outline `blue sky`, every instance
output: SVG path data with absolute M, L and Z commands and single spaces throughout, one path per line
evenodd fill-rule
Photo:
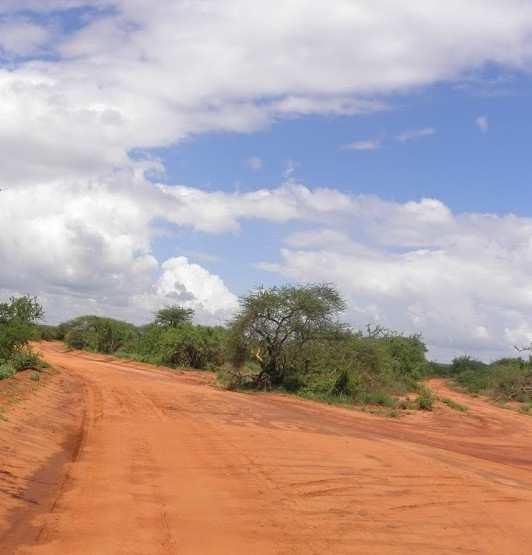
M 438 85 L 408 94 L 386 97 L 387 108 L 377 112 L 348 116 L 316 116 L 277 120 L 263 130 L 241 134 L 222 132 L 191 137 L 178 145 L 148 152 L 164 161 L 166 182 L 194 186 L 214 191 L 243 192 L 275 186 L 285 181 L 287 168 L 293 166 L 291 178 L 312 186 L 330 187 L 352 195 L 371 194 L 390 201 L 403 202 L 429 197 L 439 199 L 454 212 L 481 212 L 530 216 L 532 203 L 532 157 L 529 153 L 532 119 L 523 116 L 530 111 L 532 83 L 528 76 L 493 67 L 479 82 L 468 86 Z M 179 253 L 184 253 L 220 274 L 241 295 L 253 284 L 273 285 L 278 278 L 255 269 L 254 264 L 265 258 L 275 259 L 281 239 L 297 229 L 298 225 L 273 226 L 252 221 L 244 224 L 239 234 L 210 237 L 182 231 L 175 237 L 155 242 L 155 251 L 161 259 Z M 435 134 L 404 142 L 397 139 L 404 131 L 432 128 Z M 343 148 L 353 141 L 380 140 L 380 147 L 374 150 L 355 150 Z M 476 122 L 479 117 L 486 118 L 489 126 L 483 131 Z M 253 169 L 248 162 L 253 158 L 260 158 L 261 166 Z M 237 265 L 246 267 L 245 275 L 234 270 Z M 205 254 L 218 258 L 221 251 L 225 258 L 210 260 Z
M 222 0 L 204 2 L 120 0 L 6 0 L 0 4 L 0 226 L 0 296 L 27 293 L 40 297 L 52 322 L 92 311 L 145 323 L 159 307 L 180 299 L 195 310 L 198 322 L 225 323 L 238 308 L 237 297 L 259 284 L 326 281 L 335 283 L 348 302 L 345 319 L 357 328 L 375 322 L 408 333 L 422 332 L 435 358 L 447 359 L 464 351 L 490 360 L 532 340 L 532 230 L 529 141 L 532 56 L 532 5 L 520 0 L 476 0 L 442 3 L 437 0 L 405 0 L 380 4 L 367 0 L 336 0 L 329 2 Z
M 297 162 L 294 176 L 309 184 L 336 188 L 346 192 L 375 194 L 390 200 L 403 201 L 425 197 L 436 197 L 456 211 L 514 212 L 521 215 L 531 215 L 532 188 L 528 186 L 532 168 L 532 158 L 529 153 L 532 121 L 529 117 L 532 83 L 528 76 L 492 69 L 492 79 L 498 75 L 511 80 L 499 91 L 491 91 L 489 86 L 481 84 L 471 91 L 460 89 L 453 85 L 442 85 L 387 99 L 391 108 L 374 113 L 344 117 L 316 116 L 277 121 L 266 129 L 251 134 L 217 133 L 194 137 L 174 147 L 153 151 L 165 162 L 167 181 L 229 191 L 271 186 L 282 182 L 288 161 Z M 407 129 L 435 128 L 435 135 L 404 143 L 399 142 L 396 137 Z M 382 147 L 374 151 L 345 150 L 340 148 L 355 141 L 381 139 Z M 255 172 L 245 162 L 254 155 L 263 161 L 263 167 Z M 489 129 L 483 133 L 474 121 L 481 116 L 488 117 Z

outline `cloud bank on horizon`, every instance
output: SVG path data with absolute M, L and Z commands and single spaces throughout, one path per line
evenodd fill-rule
M 438 199 L 414 199 L 404 202 L 340 191 L 326 183 L 300 183 L 291 172 L 280 182 L 248 192 L 214 190 L 166 182 L 164 162 L 149 151 L 163 147 L 179 150 L 179 143 L 212 132 L 253 134 L 286 119 L 324 116 L 342 118 L 394 110 L 396 98 L 435 84 L 465 82 L 488 65 L 514 72 L 528 72 L 532 66 L 532 4 L 520 0 L 420 1 L 383 2 L 336 0 L 327 4 L 297 0 L 279 0 L 266 3 L 237 0 L 209 1 L 71 0 L 4 0 L 0 6 L 0 185 L 0 286 L 2 294 L 29 293 L 41 296 L 52 320 L 87 312 L 104 312 L 142 322 L 165 303 L 178 302 L 196 309 L 199 320 L 211 323 L 227 320 L 237 306 L 237 296 L 215 272 L 185 256 L 159 257 L 154 246 L 163 235 L 186 229 L 208 240 L 213 236 L 253 232 L 253 222 L 274 226 L 295 225 L 279 244 L 277 259 L 263 259 L 257 269 L 282 281 L 333 281 L 349 301 L 348 319 L 359 326 L 371 321 L 409 332 L 422 331 L 435 356 L 444 358 L 466 351 L 489 359 L 532 339 L 532 284 L 532 219 L 506 214 L 454 213 Z M 397 144 L 432 140 L 437 129 L 423 123 L 396 136 Z M 362 139 L 343 147 L 360 155 L 380 148 L 382 139 Z M 247 158 L 248 171 L 259 172 L 264 165 L 259 152 Z M 474 120 L 481 132 L 488 132 L 487 114 Z M 246 274 L 245 264 L 233 271 Z

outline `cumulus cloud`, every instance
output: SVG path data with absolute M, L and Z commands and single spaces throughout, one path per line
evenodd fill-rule
M 12 33 L 11 48 L 26 50 L 46 46 L 54 55 L 45 59 L 30 60 L 0 71 L 0 177 L 14 181 L 44 175 L 87 175 L 127 163 L 131 149 L 170 146 L 191 135 L 208 131 L 249 132 L 268 125 L 279 118 L 316 114 L 336 116 L 389 108 L 390 94 L 445 80 L 457 81 L 490 62 L 512 69 L 527 69 L 532 53 L 532 8 L 519 0 L 503 2 L 474 0 L 458 6 L 433 0 L 381 4 L 364 0 L 338 0 L 330 4 L 302 3 L 298 0 L 276 0 L 267 4 L 237 0 L 186 2 L 123 0 L 53 0 L 45 2 L 3 0 L 0 12 L 13 19 L 34 10 L 60 17 L 62 10 L 73 7 L 86 8 L 81 26 L 47 41 L 37 28 L 27 33 Z M 17 170 L 14 160 L 21 160 Z
M 53 320 L 69 317 L 76 310 L 110 313 L 139 321 L 147 321 L 154 310 L 166 304 L 180 303 L 195 309 L 199 320 L 205 322 L 221 322 L 229 316 L 236 300 L 225 287 L 222 280 L 199 265 L 190 263 L 185 257 L 172 258 L 160 263 L 152 254 L 152 245 L 159 233 L 155 221 L 168 213 L 171 204 L 179 211 L 179 200 L 165 194 L 141 178 L 128 174 L 110 176 L 99 181 L 51 182 L 40 185 L 13 188 L 0 192 L 0 291 L 38 294 L 47 306 L 48 315 Z
M 144 174 L 164 171 L 159 160 L 137 154 L 153 148 L 172 146 L 191 136 L 207 132 L 249 132 L 267 127 L 279 119 L 315 115 L 337 117 L 393 108 L 393 94 L 444 81 L 458 82 L 490 62 L 511 70 L 529 70 L 532 52 L 532 5 L 516 0 L 375 2 L 368 0 L 339 0 L 329 3 L 276 0 L 264 3 L 235 0 L 176 1 L 106 0 L 7 0 L 0 1 L 2 59 L 12 59 L 0 69 L 0 189 L 0 232 L 0 291 L 38 293 L 57 317 L 98 310 L 141 320 L 155 307 L 172 298 L 195 306 L 204 320 L 216 320 L 232 310 L 235 298 L 218 276 L 183 257 L 158 260 L 153 245 L 161 231 L 156 225 L 187 227 L 199 233 L 235 233 L 253 218 L 275 223 L 293 222 L 306 227 L 288 241 L 279 260 L 265 261 L 286 278 L 336 280 L 351 300 L 353 321 L 365 323 L 369 316 L 398 328 L 435 330 L 429 341 L 447 352 L 462 345 L 500 352 L 508 342 L 528 337 L 526 315 L 530 313 L 530 221 L 521 218 L 454 214 L 437 199 L 399 204 L 372 197 L 355 197 L 327 188 L 311 189 L 294 181 L 295 163 L 287 165 L 285 185 L 239 194 L 147 182 Z M 60 35 L 38 21 L 61 21 L 62 9 L 81 8 L 78 25 L 65 26 Z M 403 142 L 435 133 L 432 127 L 402 133 Z
M 312 189 L 292 181 L 275 188 L 243 193 L 210 192 L 182 186 L 153 186 L 141 177 L 114 175 L 98 182 L 54 183 L 10 189 L 0 194 L 0 290 L 39 293 L 56 319 L 75 310 L 110 313 L 143 322 L 162 305 L 177 302 L 195 309 L 200 321 L 212 323 L 226 321 L 237 307 L 236 298 L 220 277 L 182 255 L 159 262 L 153 255 L 153 244 L 159 232 L 156 222 L 161 220 L 207 233 L 235 232 L 247 221 L 257 219 L 272 223 L 292 222 L 301 228 L 287 237 L 278 260 L 267 260 L 258 266 L 290 281 L 331 281 L 337 284 L 349 302 L 348 320 L 357 327 L 373 322 L 409 332 L 424 332 L 433 356 L 445 359 L 464 351 L 487 358 L 510 353 L 513 343 L 526 344 L 532 337 L 528 322 L 532 306 L 532 289 L 529 278 L 532 268 L 532 220 L 511 215 L 501 216 L 476 213 L 454 213 L 436 198 L 399 203 L 372 196 L 348 195 L 327 187 Z
M 359 326 L 371 322 L 411 332 L 423 332 L 430 346 L 432 355 L 444 359 L 466 352 L 489 359 L 511 352 L 513 344 L 528 344 L 532 337 L 527 321 L 532 307 L 532 289 L 528 275 L 532 268 L 532 220 L 509 215 L 497 216 L 486 214 L 453 214 L 441 202 L 431 199 L 401 204 L 361 197 L 353 201 L 358 218 L 349 226 L 342 226 L 341 230 L 326 228 L 297 233 L 287 238 L 279 261 L 262 264 L 260 268 L 278 273 L 288 279 L 298 281 L 330 281 L 337 283 L 349 301 L 349 320 Z
M 175 304 L 194 309 L 196 317 L 199 321 L 214 324 L 220 324 L 229 318 L 238 308 L 238 299 L 225 285 L 219 276 L 213 275 L 200 265 L 191 262 L 184 256 L 167 259 L 161 266 L 162 273 L 153 288 L 153 292 L 135 297 L 134 302 L 142 306 L 152 309 L 152 313 L 165 305 Z

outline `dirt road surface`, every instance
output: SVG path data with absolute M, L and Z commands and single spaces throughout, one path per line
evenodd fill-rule
M 441 380 L 431 383 L 435 390 L 470 407 L 465 414 L 441 405 L 432 412 L 392 419 L 270 394 L 251 395 L 215 389 L 206 374 L 172 372 L 92 354 L 67 353 L 59 343 L 40 345 L 45 357 L 57 370 L 26 397 L 3 412 L 0 422 L 0 553 L 21 555 L 296 554 L 352 553 L 357 554 L 430 554 L 471 553 L 515 555 L 532 554 L 532 418 L 449 391 Z

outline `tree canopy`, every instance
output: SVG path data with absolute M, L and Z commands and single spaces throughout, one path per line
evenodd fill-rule
M 338 316 L 345 308 L 345 302 L 335 288 L 328 284 L 311 284 L 299 286 L 288 285 L 266 289 L 261 287 L 240 300 L 241 308 L 231 325 L 233 359 L 235 363 L 245 359 L 250 352 L 259 363 L 262 370 L 260 378 L 272 385 L 280 384 L 287 369 L 287 358 L 288 348 L 300 347 L 312 339 L 337 331 L 342 327 L 338 322 Z
M 164 327 L 170 327 L 175 328 L 191 322 L 194 314 L 193 309 L 183 307 L 179 305 L 173 305 L 160 309 L 156 314 L 154 322 L 157 325 Z

